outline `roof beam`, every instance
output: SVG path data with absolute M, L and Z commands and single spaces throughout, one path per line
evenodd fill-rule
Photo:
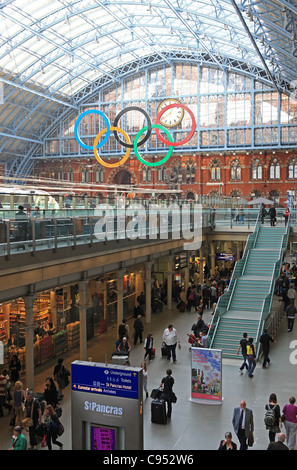
M 78 109 L 77 108 L 76 106 L 53 97 L 28 87 L 24 86 L 25 85 L 20 85 L 12 81 L 0 77 L 0 81 L 6 84 L 30 93 L 35 94 L 47 100 L 56 102 L 57 103 L 61 105 L 69 107 L 74 109 Z
M 230 0 L 241 22 L 251 41 L 263 65 L 268 75 L 276 90 L 279 91 L 279 90 L 278 86 L 263 57 L 256 43 L 254 38 L 251 33 L 249 29 L 235 0 Z
M 219 67 L 223 70 L 223 68 L 219 61 L 216 58 L 208 48 L 204 42 L 195 32 L 190 26 L 187 21 L 185 21 L 178 11 L 173 6 L 168 0 L 163 0 L 166 4 L 178 18 L 188 30 L 196 39 L 208 53 Z

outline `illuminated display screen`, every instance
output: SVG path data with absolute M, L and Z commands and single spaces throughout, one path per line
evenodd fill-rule
M 116 431 L 114 428 L 102 427 L 92 426 L 91 429 L 91 450 L 116 450 L 115 441 L 116 435 Z

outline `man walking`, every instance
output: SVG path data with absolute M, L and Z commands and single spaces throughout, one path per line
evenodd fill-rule
M 143 342 L 142 334 L 144 329 L 143 323 L 141 319 L 141 314 L 139 314 L 134 322 L 134 345 L 138 344 L 136 343 L 139 337 L 140 343 L 144 343 Z
M 240 348 L 241 350 L 244 361 L 239 369 L 240 374 L 242 375 L 243 374 L 243 370 L 245 367 L 248 371 L 247 355 L 247 351 L 246 347 L 248 342 L 247 339 L 247 333 L 243 333 L 243 337 L 239 343 L 239 345 L 237 351 L 237 355 L 239 354 Z
M 288 332 L 292 332 L 294 324 L 295 315 L 297 311 L 293 301 L 291 301 L 289 305 L 286 308 L 286 314 L 288 322 Z
M 270 361 L 269 355 L 270 347 L 270 342 L 275 342 L 273 338 L 268 334 L 268 330 L 266 329 L 265 329 L 259 340 L 262 345 L 263 353 L 263 359 L 262 368 L 266 368 L 267 362 L 269 365 Z
M 276 210 L 274 204 L 272 204 L 269 210 L 270 220 L 270 224 L 271 226 L 275 226 L 276 218 Z
M 251 410 L 246 407 L 246 403 L 243 399 L 240 403 L 240 406 L 235 408 L 233 414 L 232 422 L 234 430 L 239 440 L 240 444 L 240 450 L 247 450 L 248 446 L 247 441 L 254 432 L 254 427 L 253 414 L 252 410 Z
M 166 373 L 166 377 L 163 378 L 160 384 L 160 386 L 162 389 L 162 393 L 160 398 L 165 400 L 167 403 L 167 418 L 171 419 L 172 409 L 172 389 L 174 384 L 174 380 L 172 376 L 172 370 L 167 368 Z
M 166 346 L 167 356 L 167 360 L 170 360 L 171 355 L 174 363 L 176 362 L 176 347 L 178 343 L 179 350 L 181 348 L 178 334 L 176 330 L 171 323 L 167 327 L 164 331 L 162 340 L 165 344 Z

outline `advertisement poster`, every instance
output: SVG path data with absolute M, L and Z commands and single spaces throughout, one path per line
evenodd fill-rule
M 222 351 L 213 349 L 199 348 L 191 347 L 191 396 L 190 400 L 199 403 L 221 404 L 223 400 L 222 393 Z

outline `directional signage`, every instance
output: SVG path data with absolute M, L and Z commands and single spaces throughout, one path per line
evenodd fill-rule
M 107 365 L 99 363 L 80 363 L 80 361 L 74 361 L 71 366 L 72 390 L 75 391 L 92 393 L 101 395 L 137 399 L 139 398 L 139 385 L 138 372 L 127 367 L 122 368 L 118 366 Z

